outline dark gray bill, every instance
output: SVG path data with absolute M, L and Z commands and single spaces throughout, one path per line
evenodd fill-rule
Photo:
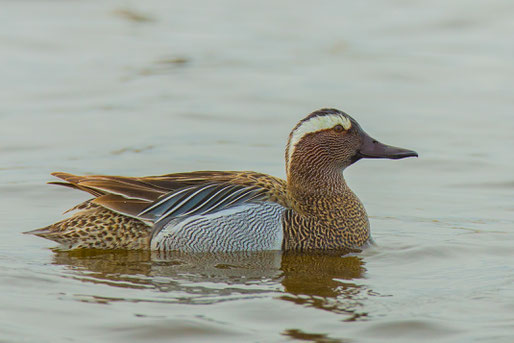
M 362 143 L 361 147 L 357 154 L 357 159 L 364 158 L 377 158 L 400 159 L 410 157 L 418 157 L 418 155 L 415 151 L 397 147 L 387 145 L 379 142 L 371 137 L 363 131 L 361 131 Z

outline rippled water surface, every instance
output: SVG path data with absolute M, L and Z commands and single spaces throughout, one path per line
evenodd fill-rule
M 514 342 L 514 61 L 514 6 L 511 0 L 319 2 L 267 1 L 40 1 L 2 1 L 0 15 L 0 266 L 0 342 L 293 342 Z M 276 252 L 228 254 L 155 254 L 140 252 L 56 251 L 52 242 L 20 233 L 55 222 L 68 207 L 87 198 L 86 194 L 45 184 L 54 170 L 80 174 L 151 175 L 193 170 L 255 170 L 283 177 L 283 151 L 289 131 L 307 113 L 321 107 L 338 107 L 353 115 L 370 134 L 384 142 L 417 150 L 421 158 L 396 161 L 361 161 L 344 173 L 350 185 L 363 201 L 371 217 L 372 231 L 377 246 L 357 255 L 344 257 L 288 254 Z

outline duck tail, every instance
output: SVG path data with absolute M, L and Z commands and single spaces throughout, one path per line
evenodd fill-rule
M 62 249 L 75 249 L 79 248 L 94 249 L 130 249 L 134 250 L 145 249 L 149 249 L 150 245 L 151 231 L 151 227 L 139 220 L 122 215 L 88 201 L 69 210 L 80 210 L 70 217 L 48 226 L 23 233 L 27 234 L 31 234 L 60 243 Z

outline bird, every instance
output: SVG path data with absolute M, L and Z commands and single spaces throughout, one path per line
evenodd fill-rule
M 297 123 L 289 135 L 285 151 L 286 179 L 252 171 L 199 171 L 176 173 L 159 176 L 134 177 L 97 175 L 79 176 L 58 171 L 51 174 L 63 181 L 48 182 L 86 192 L 94 196 L 65 212 L 72 212 L 71 216 L 46 227 L 27 232 L 59 243 L 61 249 L 116 249 L 193 252 L 223 252 L 276 250 L 306 252 L 360 251 L 371 243 L 369 219 L 363 204 L 347 184 L 342 173 L 345 169 L 363 158 L 400 159 L 419 156 L 415 151 L 383 144 L 367 134 L 353 117 L 342 111 L 331 108 L 324 108 L 311 113 Z

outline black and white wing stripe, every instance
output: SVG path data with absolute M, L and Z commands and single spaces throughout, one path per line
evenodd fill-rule
M 219 211 L 245 203 L 266 200 L 265 189 L 225 183 L 211 183 L 197 186 L 186 187 L 162 196 L 155 202 L 143 210 L 138 216 L 142 219 L 151 221 L 162 225 L 172 219 L 200 214 L 207 214 Z

